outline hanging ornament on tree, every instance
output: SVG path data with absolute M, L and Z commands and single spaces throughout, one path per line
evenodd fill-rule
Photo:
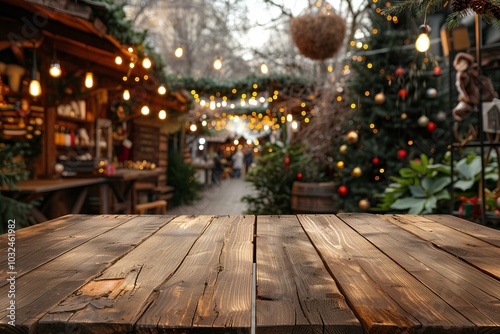
M 375 104 L 380 105 L 384 104 L 386 100 L 386 97 L 384 93 L 383 92 L 379 92 L 381 93 L 376 94 L 374 98 Z
M 405 69 L 401 67 L 398 67 L 395 71 L 395 75 L 400 77 L 404 75 L 405 73 Z
M 435 98 L 437 95 L 437 89 L 433 88 L 428 88 L 430 89 L 427 89 L 426 93 L 427 97 L 431 98 Z
M 422 115 L 418 120 L 418 125 L 422 127 L 426 127 L 427 126 L 429 122 L 429 118 L 425 115 Z
M 404 120 L 406 120 L 408 116 L 407 115 L 406 113 L 402 113 L 401 115 L 401 119 Z
M 347 154 L 348 146 L 344 144 L 339 147 L 339 152 L 344 155 Z
M 440 76 L 442 74 L 442 70 L 439 66 L 435 66 L 437 67 L 434 67 L 433 71 L 433 75 L 436 76 Z
M 447 117 L 446 112 L 442 111 L 439 111 L 436 116 L 436 119 L 439 121 L 445 121 Z
M 372 164 L 375 166 L 379 165 L 380 163 L 380 159 L 378 157 L 374 157 L 372 160 Z
M 285 170 L 287 173 L 289 168 L 290 162 L 290 158 L 288 154 L 286 154 L 284 158 L 284 162 Z
M 398 93 L 398 97 L 403 100 L 407 99 L 409 96 L 409 94 L 407 90 L 403 88 L 401 89 L 400 89 Z
M 348 193 L 348 189 L 347 187 L 342 185 L 343 186 L 339 186 L 338 190 L 338 194 L 341 196 L 346 196 Z
M 360 177 L 362 175 L 362 171 L 360 167 L 356 167 L 352 170 L 351 175 L 355 177 Z
M 301 181 L 303 178 L 303 174 L 302 173 L 298 173 L 296 179 L 298 180 L 296 181 Z
M 343 169 L 345 165 L 343 161 L 338 161 L 336 165 L 338 167 L 336 168 Z
M 399 149 L 401 150 L 398 150 L 397 154 L 398 158 L 402 160 L 406 159 L 407 155 L 407 151 L 403 149 Z
M 357 132 L 352 130 L 347 133 L 347 140 L 349 144 L 353 144 L 357 142 L 359 138 Z
M 434 122 L 430 121 L 431 122 L 428 122 L 427 126 L 427 130 L 428 132 L 432 132 L 435 131 L 436 127 L 436 124 Z
M 363 210 L 368 210 L 370 207 L 370 203 L 368 199 L 363 199 L 358 202 L 358 207 Z

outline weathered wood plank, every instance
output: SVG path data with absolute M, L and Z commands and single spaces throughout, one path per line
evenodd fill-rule
M 442 299 L 476 325 L 479 333 L 486 333 L 494 328 L 500 327 L 500 282 L 438 248 L 391 223 L 394 218 L 386 214 L 383 219 L 377 216 L 364 214 L 352 215 L 339 214 L 340 218 L 410 273 Z M 434 303 L 426 305 L 418 305 L 418 307 L 436 309 Z M 445 316 L 448 310 L 444 309 L 439 311 Z
M 461 218 L 450 215 L 425 215 L 426 218 L 455 229 L 491 244 L 500 247 L 500 230 L 493 229 Z
M 256 316 L 257 333 L 362 333 L 361 325 L 347 304 L 344 297 L 340 292 L 335 282 L 325 268 L 315 249 L 311 244 L 295 216 L 258 216 L 257 221 L 256 257 L 257 287 Z
M 132 219 L 132 216 L 71 216 L 67 215 L 67 225 L 56 224 L 57 228 L 50 222 L 48 231 L 37 230 L 31 230 L 27 233 L 22 233 L 19 239 L 16 237 L 16 243 L 23 246 L 18 247 L 19 252 L 16 253 L 16 263 L 22 264 L 16 271 L 17 279 L 29 272 L 63 254 L 95 237 L 112 229 Z M 7 268 L 7 258 L 0 258 L 0 268 Z M 0 281 L 0 287 L 6 285 L 7 281 Z M 33 233 L 38 233 L 38 236 L 34 236 Z
M 474 325 L 462 316 L 402 268 L 336 216 L 331 215 L 313 216 L 304 216 L 300 215 L 299 219 L 323 260 L 338 283 L 346 298 L 368 333 L 385 333 L 423 331 L 427 333 L 440 333 L 445 328 L 450 332 L 470 331 L 474 330 Z M 432 304 L 434 309 L 426 309 L 424 305 Z M 349 219 L 349 214 L 339 215 L 344 219 Z
M 27 273 L 16 280 L 16 314 L 15 327 L 7 325 L 8 321 L 6 310 L 9 302 L 7 298 L 0 299 L 0 333 L 34 332 L 38 321 L 44 314 L 57 305 L 85 283 L 89 281 L 114 262 L 146 239 L 169 221 L 166 217 L 155 216 L 159 218 L 152 219 L 145 224 L 139 224 L 145 221 L 141 218 L 132 219 L 110 230 L 95 237 L 46 263 L 35 270 Z M 0 296 L 6 296 L 8 291 L 8 285 L 0 288 Z M 115 219 L 113 216 L 107 219 Z
M 175 273 L 192 247 L 211 222 L 211 217 L 196 218 L 191 216 L 182 216 L 173 220 L 137 247 L 108 268 L 100 275 L 89 282 L 56 307 L 50 310 L 48 315 L 42 318 L 39 323 L 39 332 L 44 333 L 51 333 L 63 331 L 68 325 L 80 333 L 107 333 L 132 332 L 134 325 L 140 317 L 154 300 L 162 284 Z M 150 221 L 155 216 L 149 216 Z
M 142 333 L 160 333 L 171 332 L 194 333 L 250 333 L 251 313 L 253 250 L 254 216 L 217 216 L 194 245 L 174 274 L 163 283 L 152 300 L 152 304 L 137 323 L 135 332 Z
M 397 215 L 390 222 L 433 244 L 437 247 L 444 250 L 496 278 L 500 280 L 500 248 L 474 237 L 450 227 L 441 224 L 424 216 L 410 215 Z M 494 229 L 491 234 L 495 234 Z

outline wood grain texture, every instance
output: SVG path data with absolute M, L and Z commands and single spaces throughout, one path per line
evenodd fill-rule
M 436 299 L 442 299 L 469 320 L 475 324 L 478 332 L 482 333 L 496 327 L 500 327 L 500 282 L 473 267 L 468 265 L 454 256 L 435 247 L 431 244 L 390 223 L 394 218 L 385 214 L 384 219 L 373 215 L 359 214 L 355 215 L 339 214 L 338 216 L 383 252 L 435 293 Z M 437 312 L 446 317 L 449 310 L 441 308 L 433 302 L 429 304 L 420 305 L 420 307 L 429 309 L 433 312 Z
M 423 216 L 411 215 L 398 215 L 390 222 L 406 230 L 422 239 L 424 239 L 441 249 L 476 267 L 499 280 L 500 278 L 500 248 L 479 239 L 468 234 L 442 224 Z M 493 229 L 492 235 L 496 233 Z
M 54 229 L 49 229 L 47 232 L 36 229 L 29 229 L 26 234 L 24 229 L 20 230 L 20 237 L 16 236 L 16 243 L 20 246 L 16 255 L 16 262 L 23 264 L 16 270 L 18 279 L 25 274 L 75 248 L 96 237 L 132 219 L 132 216 L 95 216 L 91 217 L 90 216 L 68 216 L 64 225 L 59 228 L 55 228 L 52 223 L 48 224 Z M 0 260 L 0 268 L 7 268 L 7 258 L 3 256 Z M 4 286 L 8 282 L 1 280 L 0 287 Z M 38 226 L 43 224 L 33 225 Z
M 481 240 L 496 246 L 500 248 L 500 230 L 495 229 L 478 224 L 464 219 L 449 215 L 425 215 L 424 217 L 437 222 L 441 224 L 457 230 L 470 235 Z
M 68 296 L 126 253 L 135 247 L 168 222 L 169 218 L 159 216 L 154 220 L 149 221 L 141 226 L 142 218 L 133 218 L 124 223 L 117 217 L 116 227 L 90 239 L 86 242 L 57 257 L 34 270 L 23 275 L 16 280 L 16 327 L 7 326 L 6 311 L 9 300 L 5 298 L 0 299 L 0 333 L 9 333 L 17 331 L 34 332 L 40 318 L 51 309 L 56 306 Z M 0 296 L 7 296 L 8 286 L 2 286 L 0 290 Z M 113 216 L 107 219 L 113 220 Z
M 348 306 L 343 295 L 339 291 L 336 284 L 324 267 L 322 262 L 314 248 L 311 244 L 295 216 L 258 216 L 257 221 L 256 257 L 257 269 L 257 284 L 256 317 L 257 333 L 362 333 L 362 327 Z
M 251 324 L 253 243 L 255 216 L 221 216 L 213 218 L 208 216 L 198 218 L 214 220 L 192 247 L 173 275 L 166 280 L 158 290 L 152 301 L 151 305 L 137 322 L 136 329 L 137 333 L 163 333 L 167 332 L 194 333 L 249 333 Z
M 344 294 L 368 333 L 393 333 L 398 330 L 409 331 L 424 331 L 428 333 L 441 333 L 445 327 L 451 332 L 457 332 L 461 330 L 472 330 L 474 326 L 467 320 L 443 301 L 402 268 L 336 216 L 310 216 L 298 216 L 301 223 L 318 250 L 324 262 L 334 276 Z M 433 304 L 440 312 L 424 308 L 428 304 Z M 340 215 L 343 219 L 347 219 L 349 215 Z

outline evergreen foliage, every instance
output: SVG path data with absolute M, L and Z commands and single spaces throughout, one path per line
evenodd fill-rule
M 337 200 L 343 210 L 350 212 L 366 210 L 358 205 L 361 199 L 368 200 L 373 208 L 376 204 L 376 197 L 388 186 L 391 176 L 396 176 L 401 168 L 407 165 L 408 161 L 424 153 L 439 163 L 450 144 L 450 126 L 452 118 L 444 113 L 447 105 L 447 80 L 446 70 L 442 70 L 442 76 L 435 75 L 434 68 L 439 66 L 439 60 L 428 53 L 418 53 L 412 45 L 417 37 L 417 20 L 411 17 L 399 17 L 390 21 L 380 14 L 386 3 L 372 4 L 371 19 L 372 24 L 371 32 L 364 42 L 368 47 L 367 51 L 351 50 L 354 55 L 350 69 L 351 74 L 347 82 L 349 97 L 349 102 L 354 109 L 353 117 L 344 126 L 346 131 L 356 131 L 359 139 L 348 141 L 346 136 L 339 138 L 334 146 L 334 182 L 347 187 L 349 193 L 338 196 Z M 428 126 L 418 120 L 424 115 L 430 121 Z M 347 145 L 347 150 L 342 152 L 338 148 L 342 145 Z M 385 99 L 380 99 L 379 93 L 383 93 Z
M 175 207 L 182 204 L 191 204 L 197 200 L 201 199 L 201 192 L 203 185 L 196 179 L 196 170 L 192 164 L 184 162 L 184 159 L 181 153 L 174 151 L 169 151 L 167 176 L 169 184 L 175 188 L 174 192 L 173 203 Z
M 311 157 L 305 153 L 302 146 L 298 144 L 287 146 L 282 142 L 266 143 L 262 148 L 261 155 L 256 158 L 256 166 L 252 167 L 246 176 L 246 181 L 252 182 L 256 191 L 254 195 L 243 196 L 242 201 L 248 203 L 248 208 L 247 213 L 259 215 L 266 214 L 291 214 L 291 197 L 293 182 L 297 180 L 297 176 L 300 172 L 304 181 L 314 182 L 322 180 L 321 176 L 315 168 Z

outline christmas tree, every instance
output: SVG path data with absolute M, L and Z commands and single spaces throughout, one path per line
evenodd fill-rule
M 344 212 L 365 211 L 376 206 L 377 198 L 391 182 L 391 176 L 399 176 L 399 170 L 407 164 L 410 159 L 418 158 L 422 153 L 438 162 L 442 159 L 450 142 L 452 117 L 448 113 L 448 87 L 446 71 L 441 66 L 439 57 L 427 52 L 418 52 L 414 45 L 423 19 L 406 12 L 398 16 L 382 14 L 386 4 L 374 2 L 370 15 L 371 25 L 365 32 L 365 37 L 351 42 L 350 64 L 343 67 L 346 75 L 347 96 L 341 97 L 353 108 L 353 117 L 343 126 L 347 136 L 340 137 L 332 153 L 334 159 L 332 163 L 334 181 L 338 182 L 338 203 Z

